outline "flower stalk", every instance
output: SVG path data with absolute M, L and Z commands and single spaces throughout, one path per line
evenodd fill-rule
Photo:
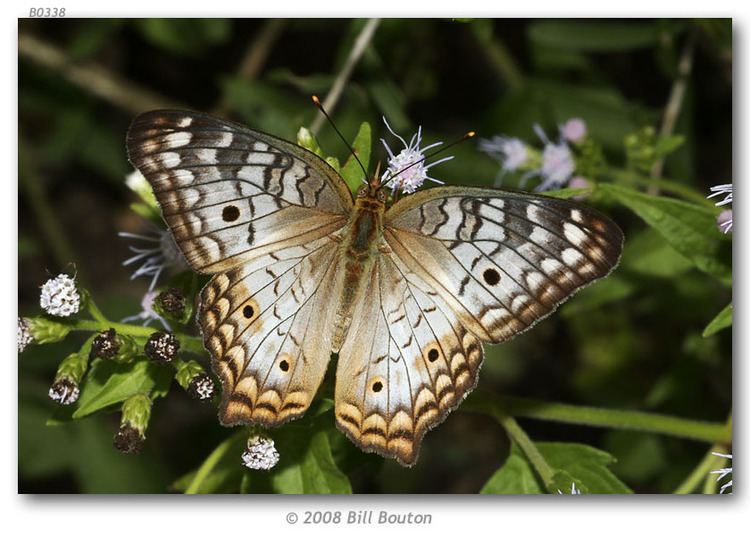
M 558 403 L 526 398 L 506 396 L 496 396 L 477 391 L 464 402 L 462 409 L 493 415 L 496 410 L 506 412 L 511 416 L 589 426 L 635 430 L 656 433 L 711 443 L 725 442 L 731 442 L 731 425 L 694 420 L 648 412 L 624 410 L 618 410 Z

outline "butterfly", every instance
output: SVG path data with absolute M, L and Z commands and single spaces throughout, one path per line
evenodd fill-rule
M 193 270 L 213 276 L 201 292 L 197 318 L 212 365 L 223 386 L 218 420 L 224 425 L 276 426 L 304 415 L 323 380 L 332 354 L 338 354 L 334 410 L 337 427 L 362 450 L 390 457 L 407 466 L 415 464 L 424 434 L 444 420 L 475 387 L 483 358 L 483 343 L 501 343 L 533 326 L 579 289 L 609 273 L 619 261 L 624 236 L 616 224 L 595 210 L 572 201 L 498 189 L 445 186 L 425 189 L 391 202 L 377 172 L 353 195 L 340 175 L 318 156 L 288 141 L 205 114 L 187 111 L 159 110 L 138 115 L 126 135 L 130 161 L 150 182 L 172 236 Z

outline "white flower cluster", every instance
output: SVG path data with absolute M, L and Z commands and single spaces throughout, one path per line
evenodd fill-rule
M 277 464 L 280 458 L 279 454 L 275 447 L 273 440 L 267 437 L 259 436 L 254 436 L 249 439 L 245 450 L 242 455 L 242 461 L 243 465 L 250 469 L 257 470 L 269 470 Z
M 24 318 L 18 317 L 18 326 L 17 337 L 18 349 L 19 353 L 24 351 L 27 346 L 33 342 L 33 338 L 30 332 L 28 324 Z
M 213 380 L 206 374 L 198 374 L 192 381 L 189 387 L 189 391 L 197 400 L 204 401 L 210 400 L 214 396 L 215 386 Z
M 537 176 L 541 178 L 541 182 L 534 190 L 541 191 L 561 188 L 573 179 L 578 179 L 577 186 L 581 187 L 585 182 L 584 177 L 574 177 L 575 169 L 575 160 L 570 144 L 578 144 L 587 136 L 587 125 L 581 118 L 572 118 L 559 126 L 560 139 L 556 142 L 551 141 L 539 125 L 534 125 L 534 130 L 544 144 L 541 154 L 541 161 L 539 166 L 532 169 L 528 169 L 535 165 L 531 160 L 532 151 L 521 139 L 504 136 L 495 136 L 490 139 L 480 139 L 479 144 L 479 149 L 500 162 L 501 168 L 498 178 L 498 185 L 505 173 L 524 169 L 528 171 L 521 177 L 521 187 L 531 178 Z
M 426 179 L 439 184 L 444 183 L 427 175 L 429 168 L 452 159 L 454 156 L 448 156 L 427 164 L 424 161 L 426 151 L 442 144 L 444 142 L 437 142 L 425 147 L 420 147 L 422 140 L 421 125 L 408 143 L 400 136 L 393 131 L 384 117 L 384 123 L 390 132 L 402 142 L 404 148 L 396 155 L 383 138 L 380 138 L 389 156 L 388 161 L 388 166 L 382 177 L 382 182 L 388 184 L 393 192 L 399 190 L 407 194 L 412 193 L 423 184 Z
M 56 277 L 45 282 L 41 289 L 40 305 L 48 314 L 56 316 L 65 317 L 78 313 L 80 306 L 81 299 L 74 280 L 66 274 L 61 274 Z
M 63 378 L 63 379 L 56 381 L 49 390 L 48 395 L 50 399 L 62 405 L 69 405 L 75 403 L 78 399 L 80 394 L 80 390 L 77 384 L 70 380 Z
M 733 186 L 731 183 L 710 187 L 711 193 L 707 198 L 711 198 L 723 195 L 725 198 L 715 203 L 716 206 L 724 206 L 733 203 Z M 733 226 L 733 216 L 732 209 L 726 209 L 717 216 L 717 224 L 720 230 L 725 234 L 731 231 Z

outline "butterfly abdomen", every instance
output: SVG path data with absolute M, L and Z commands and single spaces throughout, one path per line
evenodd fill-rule
M 345 229 L 340 247 L 339 253 L 343 258 L 343 282 L 341 288 L 341 297 L 336 317 L 336 325 L 332 341 L 334 352 L 338 352 L 343 342 L 350 324 L 355 305 L 364 290 L 368 285 L 383 238 L 383 216 L 385 209 L 384 204 L 374 199 L 366 198 L 358 198 Z

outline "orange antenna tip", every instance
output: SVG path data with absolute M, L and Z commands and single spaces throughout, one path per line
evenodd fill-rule
M 312 95 L 312 100 L 314 104 L 318 107 L 322 106 L 321 105 L 319 98 L 318 99 L 317 95 Z
M 467 138 L 475 137 L 476 133 L 475 131 L 469 131 L 466 135 Z

